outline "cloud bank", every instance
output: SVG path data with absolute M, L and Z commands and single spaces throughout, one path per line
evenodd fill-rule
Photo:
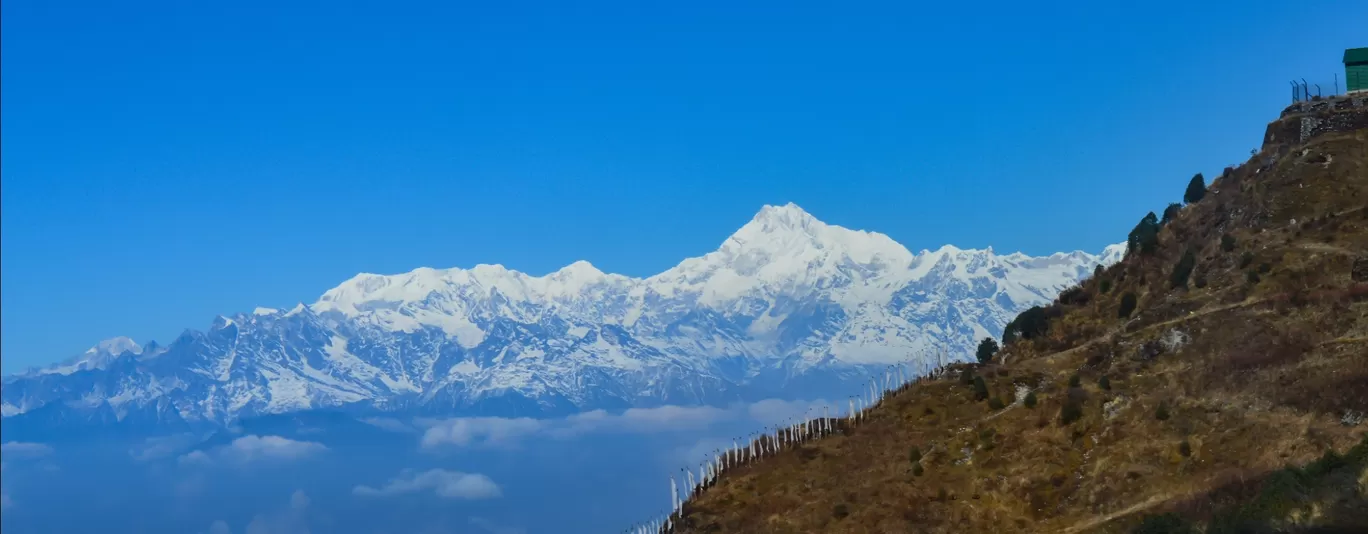
M 432 469 L 427 471 L 419 472 L 412 470 L 405 470 L 382 487 L 378 489 L 362 485 L 353 488 L 353 494 L 362 497 L 385 497 L 431 491 L 441 498 L 467 500 L 478 500 L 496 498 L 502 496 L 500 488 L 487 476 L 480 474 L 473 474 L 437 469 Z
M 12 441 L 0 444 L 0 454 L 9 459 L 19 458 L 23 459 L 43 457 L 53 453 L 54 449 L 47 445 L 39 443 L 21 442 Z
M 194 451 L 181 456 L 178 461 L 183 465 L 205 465 L 223 463 L 240 465 L 265 461 L 295 461 L 319 454 L 328 450 L 326 446 L 315 442 L 297 441 L 273 435 L 266 436 L 248 435 L 233 440 L 230 444 L 207 451 Z
M 782 423 L 792 418 L 820 415 L 826 401 L 796 401 L 767 400 L 748 405 L 739 405 L 728 408 L 667 406 L 652 408 L 632 408 L 619 413 L 596 410 L 557 419 L 479 417 L 416 421 L 419 425 L 426 426 L 419 444 L 427 450 L 451 447 L 509 446 L 529 437 L 542 436 L 558 439 L 566 439 L 589 433 L 655 433 L 700 431 L 718 423 L 748 421 L 766 426 Z

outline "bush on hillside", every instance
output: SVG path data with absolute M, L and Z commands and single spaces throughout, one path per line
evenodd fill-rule
M 1109 379 L 1105 374 L 1099 379 L 1098 384 L 1099 388 L 1105 391 L 1111 391 L 1111 384 Z
M 1193 204 L 1199 202 L 1205 195 L 1207 190 L 1202 173 L 1197 173 L 1191 180 L 1188 185 L 1184 195 L 1184 202 L 1188 204 Z
M 1195 266 L 1196 258 L 1192 249 L 1187 249 L 1174 267 L 1170 279 L 1171 288 L 1187 287 L 1187 283 L 1192 271 Z
M 1170 417 L 1170 413 L 1166 403 L 1161 402 L 1156 409 L 1155 418 L 1160 421 L 1167 421 Z
M 982 401 L 988 398 L 990 393 L 983 378 L 979 376 L 974 378 L 974 397 L 976 401 Z
M 1080 387 L 1081 383 L 1081 378 L 1079 374 L 1075 373 L 1069 379 L 1068 384 L 1070 388 L 1075 388 Z
M 1245 251 L 1241 256 L 1239 261 L 1238 268 L 1243 269 L 1249 266 L 1252 262 L 1254 258 L 1253 253 L 1249 251 Z
M 1036 395 L 1034 391 L 1028 392 L 1023 401 L 1024 406 L 1028 408 L 1034 408 L 1037 404 L 1038 400 Z
M 1093 276 L 1095 278 L 1099 278 L 1104 272 L 1104 268 L 1100 263 L 1094 267 Z
M 1176 219 L 1183 205 L 1176 203 L 1170 203 L 1163 212 L 1160 224 L 1162 226 L 1166 225 Z
M 1224 234 L 1221 238 L 1220 244 L 1221 250 L 1225 252 L 1229 252 L 1233 251 L 1237 243 L 1235 238 L 1229 234 Z
M 1137 299 L 1134 293 L 1127 292 L 1122 298 L 1118 310 L 1118 318 L 1124 319 L 1129 317 L 1133 312 L 1137 305 Z
M 910 452 L 910 461 L 913 463 L 918 463 L 922 458 L 922 454 L 919 447 L 913 446 Z
M 1061 409 L 1059 416 L 1060 426 L 1066 426 L 1076 421 L 1082 417 L 1082 405 L 1072 401 L 1065 403 Z
M 1112 284 L 1111 280 L 1107 279 L 1102 279 L 1099 283 L 1099 293 L 1104 294 L 1108 293 L 1111 288 Z
M 995 410 L 1000 410 L 1005 408 L 1005 404 L 1000 398 L 996 397 L 989 398 L 989 405 L 990 409 Z

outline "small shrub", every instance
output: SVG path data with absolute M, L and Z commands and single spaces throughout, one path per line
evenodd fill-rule
M 1095 278 L 1100 278 L 1104 271 L 1104 267 L 1100 264 L 1099 264 L 1094 267 L 1093 276 Z
M 1180 455 L 1186 458 L 1191 456 L 1191 448 L 1190 444 L 1187 440 L 1183 440 L 1179 445 L 1179 451 Z
M 912 467 L 912 473 L 916 476 L 922 476 L 924 472 L 923 466 L 919 463 L 915 463 Z
M 989 405 L 991 409 L 996 410 L 1000 410 L 1006 407 L 1003 402 L 999 397 L 993 397 L 989 399 Z
M 1249 266 L 1252 262 L 1254 258 L 1253 253 L 1249 251 L 1242 252 L 1238 265 L 1238 269 L 1244 269 Z
M 1081 378 L 1079 374 L 1075 373 L 1069 379 L 1068 384 L 1070 388 L 1075 388 L 1080 387 L 1081 383 Z
M 976 401 L 981 401 L 986 400 L 989 396 L 989 391 L 985 381 L 981 376 L 974 377 L 974 396 Z
M 1259 283 L 1260 279 L 1259 273 L 1254 270 L 1248 270 L 1245 277 L 1247 284 L 1253 285 Z
M 1137 305 L 1137 299 L 1134 293 L 1128 292 L 1122 296 L 1118 309 L 1118 318 L 1124 319 L 1129 317 L 1133 312 Z
M 1199 289 L 1204 288 L 1208 285 L 1208 282 L 1205 273 L 1199 273 L 1194 277 L 1193 282 L 1194 286 Z
M 1076 421 L 1082 417 L 1082 405 L 1071 401 L 1065 403 L 1061 409 L 1059 416 L 1061 426 L 1066 426 Z
M 1170 413 L 1166 403 L 1161 402 L 1157 408 L 1156 407 L 1155 418 L 1160 421 L 1167 421 L 1170 417 Z
M 849 512 L 847 504 L 841 503 L 843 504 L 837 504 L 833 509 L 833 517 L 840 519 L 845 518 L 849 516 Z
M 1221 250 L 1225 252 L 1231 252 L 1235 249 L 1237 242 L 1235 237 L 1229 234 L 1225 234 L 1221 236 L 1220 245 Z
M 910 461 L 913 463 L 918 463 L 922 458 L 922 454 L 918 447 L 915 446 L 911 448 L 910 455 Z
M 1112 281 L 1108 279 L 1102 279 L 1099 283 L 1099 293 L 1104 294 L 1108 293 L 1112 285 Z
M 1107 376 L 1103 375 L 1098 382 L 1098 387 L 1105 391 L 1111 391 L 1111 384 Z
M 1024 406 L 1028 408 L 1034 408 L 1038 401 L 1036 394 L 1032 391 L 1033 392 L 1028 392 L 1023 401 Z
M 961 384 L 966 385 L 971 385 L 974 381 L 974 374 L 969 368 L 965 368 L 960 370 L 960 375 L 959 380 Z
M 1170 284 L 1172 288 L 1186 287 L 1190 275 L 1195 265 L 1196 260 L 1195 255 L 1192 249 L 1187 249 L 1173 269 L 1170 279 Z
M 1266 263 L 1261 263 L 1258 267 L 1258 272 L 1261 274 L 1268 274 L 1271 270 L 1271 264 L 1264 262 Z

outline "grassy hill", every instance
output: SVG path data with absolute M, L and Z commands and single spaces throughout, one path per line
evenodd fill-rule
M 924 381 L 889 398 L 861 425 L 731 471 L 686 506 L 678 532 L 796 533 L 805 532 L 1368 532 L 1368 422 L 1359 421 L 1368 410 L 1368 102 L 1362 97 L 1295 105 L 1269 126 L 1261 152 L 1188 194 L 1189 205 L 1159 210 L 1132 233 L 1135 249 L 1121 262 L 1066 292 L 1050 306 L 1029 311 L 1009 327 L 1011 339 L 989 364 L 960 366 L 946 378 Z

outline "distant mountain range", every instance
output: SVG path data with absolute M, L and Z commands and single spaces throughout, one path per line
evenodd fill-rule
M 170 344 L 141 346 L 124 337 L 105 341 L 71 361 L 3 378 L 0 404 L 6 429 L 123 425 L 179 426 L 222 425 L 253 416 L 319 409 L 433 415 L 553 415 L 589 409 L 675 404 L 717 404 L 767 397 L 807 397 L 848 392 L 849 384 L 891 363 L 909 360 L 918 371 L 938 364 L 937 359 L 967 360 L 979 338 L 1000 335 L 1004 325 L 1025 308 L 1051 301 L 1058 292 L 1123 257 L 1125 244 L 1111 245 L 1096 255 L 1078 251 L 1042 257 L 945 247 L 914 254 L 885 235 L 824 224 L 794 204 L 765 207 L 717 250 L 645 279 L 604 273 L 582 260 L 539 278 L 491 264 L 467 269 L 420 269 L 397 275 L 360 274 L 323 294 L 317 302 L 284 310 L 258 308 L 251 313 L 218 317 L 206 332 L 188 330 Z M 943 357 L 926 351 L 944 348 Z

